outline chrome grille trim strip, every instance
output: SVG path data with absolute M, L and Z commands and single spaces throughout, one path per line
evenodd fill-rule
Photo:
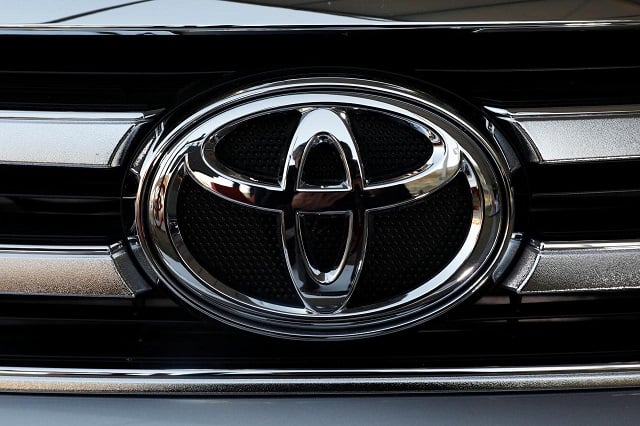
M 121 165 L 126 149 L 143 124 L 147 123 L 158 112 L 81 112 L 21 111 L 5 110 L 0 112 L 0 164 L 107 168 Z
M 511 272 L 504 281 L 504 286 L 521 294 L 539 294 L 596 291 L 615 291 L 640 289 L 640 241 L 603 241 L 557 242 L 547 243 L 534 241 L 526 247 Z
M 67 296 L 112 297 L 132 297 L 138 292 L 143 291 L 146 287 L 142 278 L 137 278 L 137 273 L 128 254 L 120 243 L 111 247 L 105 246 L 44 246 L 22 245 L 0 245 L 0 294 L 28 295 Z
M 0 369 L 0 392 L 83 394 L 137 394 L 154 395 L 191 394 L 242 395 L 291 394 L 298 395 L 378 393 L 383 394 L 473 392 L 544 391 L 584 390 L 640 387 L 640 363 L 526 367 L 407 369 L 308 370 L 228 370 L 220 369 L 198 370 L 142 370 L 117 369 L 113 370 L 91 369 L 50 369 L 5 367 Z
M 537 109 L 518 109 L 508 110 L 491 107 L 484 107 L 503 121 L 508 122 L 529 146 L 530 150 L 528 161 L 546 163 L 559 163 L 583 161 L 602 161 L 622 159 L 640 158 L 640 105 L 584 107 Z

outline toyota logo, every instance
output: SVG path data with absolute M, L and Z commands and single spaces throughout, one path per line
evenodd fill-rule
M 472 294 L 489 277 L 504 246 L 510 223 L 510 206 L 500 155 L 487 138 L 443 106 L 424 95 L 382 83 L 344 79 L 300 79 L 250 88 L 221 99 L 177 124 L 163 123 L 143 149 L 133 168 L 141 180 L 136 205 L 137 230 L 130 240 L 142 247 L 143 261 L 156 277 L 181 299 L 206 314 L 235 325 L 280 336 L 338 338 L 370 335 L 402 328 L 440 313 Z M 359 306 L 349 305 L 370 256 L 371 216 L 426 201 L 450 187 L 455 179 L 463 179 L 469 204 L 462 239 L 429 276 L 415 286 L 371 305 Z M 288 275 L 277 284 L 291 287 L 301 303 L 300 307 L 242 289 L 222 264 L 211 266 L 206 257 L 224 255 L 228 243 L 242 256 L 241 244 L 248 248 L 257 243 L 244 233 L 241 241 L 233 238 L 234 232 L 245 224 L 236 222 L 227 229 L 222 218 L 211 217 L 198 224 L 206 235 L 209 225 L 227 238 L 197 257 L 192 253 L 193 239 L 204 239 L 208 236 L 182 233 L 185 219 L 180 217 L 178 201 L 186 178 L 196 183 L 213 205 L 224 203 L 277 217 L 277 242 L 262 251 L 282 254 Z M 429 155 L 410 168 L 380 179 L 367 176 L 368 168 L 354 126 L 360 111 L 370 111 L 412 130 L 428 147 Z M 276 178 L 272 181 L 231 166 L 219 151 L 228 136 L 259 116 L 267 124 L 273 114 L 293 113 L 292 134 L 283 143 L 283 152 Z M 324 244 L 318 236 L 318 224 L 330 228 L 331 244 Z M 246 262 L 237 268 L 251 268 L 254 261 L 264 265 L 267 260 L 254 258 L 241 260 L 222 256 L 232 262 Z M 278 268 L 276 257 L 269 257 L 273 270 Z M 250 155 L 261 156 L 259 144 Z M 419 238 L 433 238 L 428 232 Z M 430 242 L 437 248 L 438 240 Z

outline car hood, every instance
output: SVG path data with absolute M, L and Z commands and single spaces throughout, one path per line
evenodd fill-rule
M 449 0 L 392 2 L 384 0 L 378 0 L 366 2 L 347 0 L 310 2 L 306 0 L 255 0 L 250 2 L 238 1 L 184 0 L 177 2 L 170 0 L 146 0 L 134 1 L 112 0 L 70 0 L 63 2 L 51 2 L 47 0 L 23 0 L 4 7 L 0 20 L 0 25 L 27 25 L 50 24 L 89 26 L 156 26 L 160 27 L 183 26 L 211 26 L 364 25 L 379 24 L 511 22 L 539 22 L 632 21 L 640 19 L 640 1 L 590 0 L 581 2 L 551 0 L 515 2 L 501 0 L 467 0 L 453 3 Z

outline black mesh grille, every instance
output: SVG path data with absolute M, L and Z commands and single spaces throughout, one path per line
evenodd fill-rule
M 283 163 L 290 143 L 299 120 L 299 113 L 295 111 L 284 111 L 256 117 L 243 122 L 222 138 L 216 147 L 216 154 L 219 161 L 229 168 L 244 175 L 270 182 L 276 182 L 283 169 Z
M 428 139 L 422 134 L 405 122 L 388 115 L 372 111 L 362 110 L 357 110 L 349 113 L 352 130 L 361 155 L 365 176 L 370 181 L 379 181 L 396 177 L 405 173 L 410 172 L 425 164 L 432 155 L 433 149 Z
M 336 185 L 346 180 L 346 171 L 339 153 L 335 145 L 326 141 L 315 146 L 308 152 L 303 169 L 301 178 L 305 183 L 313 185 Z
M 290 279 L 283 253 L 277 214 L 259 211 L 220 199 L 203 189 L 190 178 L 184 178 L 178 199 L 178 224 L 186 245 L 193 256 L 202 266 L 223 283 L 244 294 L 264 300 L 294 306 L 301 305 Z
M 469 186 L 464 176 L 460 175 L 448 185 L 422 201 L 410 205 L 370 214 L 369 219 L 369 234 L 366 258 L 358 285 L 349 303 L 352 308 L 379 302 L 418 287 L 439 272 L 458 252 L 468 234 L 471 222 L 472 204 Z
M 340 262 L 345 246 L 348 233 L 349 219 L 346 215 L 337 216 L 333 215 L 316 215 L 308 214 L 301 217 L 300 223 L 301 227 L 301 233 L 304 241 L 305 251 L 311 265 L 324 272 L 328 272 Z

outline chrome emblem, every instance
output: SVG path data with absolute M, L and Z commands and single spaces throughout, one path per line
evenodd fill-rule
M 279 336 L 333 338 L 366 336 L 401 328 L 439 313 L 468 296 L 486 280 L 495 266 L 508 235 L 510 206 L 503 195 L 507 192 L 506 174 L 500 171 L 501 163 L 490 142 L 472 127 L 423 95 L 381 83 L 344 79 L 302 79 L 262 86 L 241 92 L 213 104 L 169 130 L 161 126 L 142 152 L 132 170 L 141 177 L 136 207 L 137 229 L 131 240 L 142 247 L 143 261 L 152 272 L 181 298 L 205 313 L 235 325 Z M 434 276 L 413 290 L 376 305 L 352 308 L 348 303 L 355 290 L 366 259 L 370 214 L 426 199 L 461 175 L 468 181 L 473 208 L 468 234 L 458 253 Z M 188 176 L 213 196 L 249 208 L 275 213 L 279 219 L 281 246 L 272 248 L 283 252 L 292 285 L 303 304 L 300 308 L 248 296 L 228 286 L 194 259 L 183 240 L 177 213 L 177 200 L 182 180 Z M 357 139 L 352 130 L 349 113 L 356 110 L 373 110 L 401 121 L 423 136 L 432 149 L 430 158 L 423 164 L 398 176 L 381 180 L 371 180 L 366 175 Z M 292 137 L 277 182 L 267 182 L 231 169 L 219 156 L 217 148 L 223 138 L 245 120 L 282 111 L 296 111 L 300 117 Z M 307 235 L 308 223 L 319 218 L 330 223 L 343 224 L 340 249 L 330 267 L 315 265 L 313 235 Z M 313 153 L 321 147 L 333 151 L 340 164 L 328 181 L 308 178 L 305 173 Z
M 225 167 L 216 157 L 216 143 L 220 138 L 215 135 L 199 150 L 190 151 L 186 157 L 186 171 L 205 188 L 223 198 L 228 198 L 226 189 L 236 187 L 243 198 L 235 197 L 229 200 L 248 206 L 280 213 L 284 249 L 291 278 L 300 296 L 309 310 L 319 313 L 334 313 L 342 309 L 355 288 L 365 255 L 367 238 L 367 211 L 389 208 L 427 195 L 444 185 L 459 171 L 461 159 L 460 150 L 455 141 L 447 137 L 441 137 L 431 129 L 417 123 L 411 124 L 432 143 L 433 153 L 428 162 L 413 172 L 379 184 L 369 184 L 363 171 L 358 150 L 344 108 L 302 107 L 300 120 L 290 145 L 279 185 L 258 184 L 249 177 L 240 176 Z M 329 271 L 323 271 L 311 262 L 301 224 L 312 215 L 321 215 L 348 222 L 343 252 L 338 261 Z M 320 144 L 329 144 L 339 153 L 344 173 L 341 183 L 329 185 L 314 184 L 303 180 L 305 164 L 310 152 Z M 348 210 L 335 209 L 335 204 L 338 200 L 352 207 Z M 287 191 L 288 182 L 294 183 L 294 191 Z M 287 200 L 282 199 L 282 194 L 289 194 Z

